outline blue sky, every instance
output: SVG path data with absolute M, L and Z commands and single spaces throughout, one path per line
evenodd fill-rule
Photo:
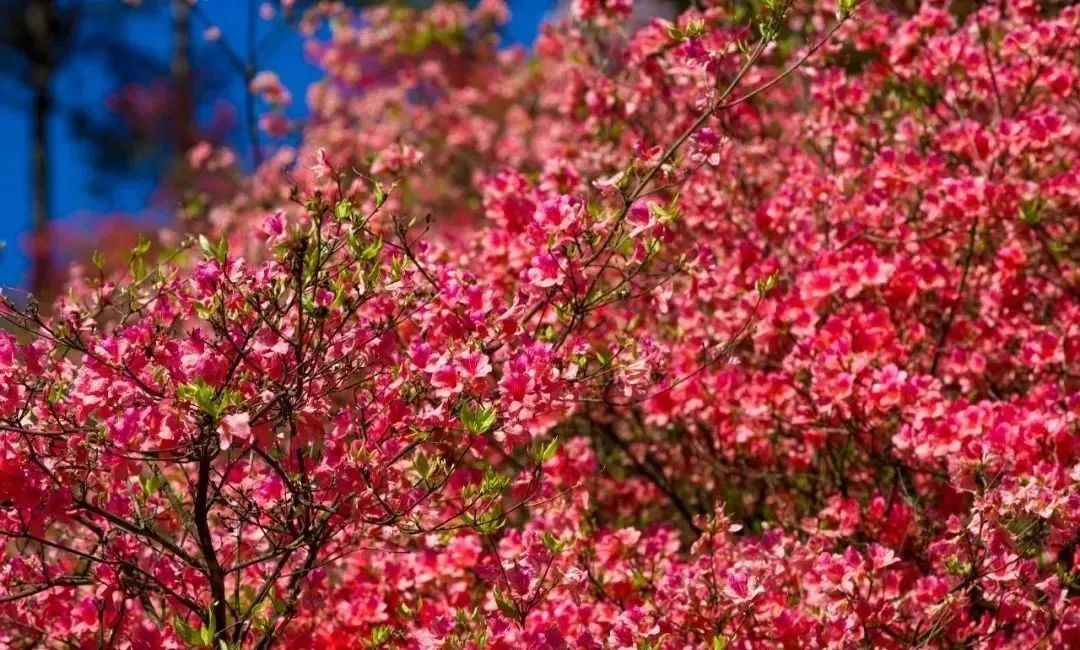
M 78 224 L 102 214 L 136 211 L 145 205 L 154 184 L 145 180 L 125 181 L 121 176 L 97 176 L 87 146 L 75 135 L 64 113 L 81 107 L 104 112 L 106 100 L 115 89 L 114 79 L 101 58 L 75 52 L 58 73 L 53 86 L 59 110 L 50 125 L 52 177 L 52 207 L 55 218 Z M 0 286 L 22 286 L 28 269 L 22 241 L 30 226 L 30 124 L 28 111 L 31 95 L 9 78 L 0 83 L 0 144 L 6 163 L 0 177 L 0 193 L 6 210 L 0 215 L 0 241 L 7 243 L 0 253 Z M 131 60 L 130 66 L 150 66 L 155 59 L 166 60 L 171 42 L 164 2 L 159 9 L 128 10 L 122 21 L 108 16 L 91 17 L 90 23 L 115 35 L 119 31 L 124 39 L 147 53 L 146 60 Z M 318 71 L 304 60 L 300 38 L 294 33 L 287 31 L 258 67 L 276 70 L 296 98 L 303 98 L 306 86 L 318 78 Z M 503 35 L 506 44 L 530 44 L 543 18 L 555 7 L 556 0 L 510 0 L 512 18 Z M 245 48 L 244 40 L 247 3 L 237 0 L 201 0 L 201 9 L 239 50 Z M 223 75 L 227 81 L 220 93 L 225 100 L 238 107 L 243 97 L 243 84 L 238 75 Z M 193 37 L 195 61 L 213 59 L 216 46 L 201 39 L 202 25 L 196 20 Z M 236 148 L 245 148 L 237 128 Z M 257 41 L 271 25 L 263 23 Z

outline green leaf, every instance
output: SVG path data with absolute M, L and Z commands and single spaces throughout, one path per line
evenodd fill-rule
M 339 202 L 335 208 L 335 216 L 338 221 L 343 221 L 352 217 L 354 213 L 354 209 L 350 201 L 346 199 Z
M 302 306 L 305 313 L 311 313 L 315 311 L 315 299 L 314 295 L 310 294 L 304 294 L 301 299 Z
M 695 38 L 701 36 L 705 31 L 705 21 L 701 18 L 693 18 L 688 24 L 684 32 L 686 38 Z
M 177 393 L 179 397 L 195 404 L 204 411 L 212 415 L 216 415 L 217 410 L 214 398 L 214 389 L 200 379 L 193 382 L 183 384 L 178 388 Z
M 68 387 L 66 382 L 55 382 L 49 388 L 47 398 L 49 403 L 54 404 L 58 403 L 66 396 Z
M 515 620 L 520 619 L 519 610 L 515 602 L 509 597 L 502 592 L 502 590 L 496 587 L 493 594 L 497 605 L 500 611 L 510 618 Z
M 129 271 L 133 279 L 136 283 L 140 282 L 147 277 L 147 271 L 145 263 L 141 256 L 133 256 L 129 263 Z
M 406 259 L 402 256 L 395 256 L 391 261 L 391 274 L 390 276 L 392 281 L 396 281 L 401 278 L 407 263 Z
M 545 443 L 538 441 L 533 447 L 532 454 L 535 460 L 541 463 L 546 463 L 554 458 L 558 449 L 558 439 L 556 437 Z
M 199 235 L 198 242 L 203 254 L 207 257 L 223 263 L 227 257 L 228 251 L 228 242 L 224 237 L 216 244 L 212 243 L 205 235 Z
M 370 640 L 365 644 L 370 648 L 377 648 L 382 646 L 389 641 L 394 630 L 388 626 L 382 625 L 374 628 L 371 633 Z
M 216 419 L 228 407 L 238 404 L 242 399 L 237 391 L 225 390 L 219 396 L 213 387 L 205 383 L 201 378 L 193 382 L 189 382 L 178 387 L 177 392 L 178 397 L 196 405 L 205 412 Z
M 157 474 L 153 474 L 140 480 L 144 493 L 148 496 L 152 495 L 157 492 L 161 484 L 160 480 Z
M 561 540 L 549 532 L 545 532 L 542 537 L 542 541 L 545 547 L 552 553 L 559 553 L 565 548 L 566 544 Z
M 363 260 L 371 260 L 376 259 L 383 247 L 383 242 L 381 238 L 378 238 L 360 252 L 360 258 Z
M 653 257 L 659 253 L 661 248 L 661 243 L 659 239 L 651 239 L 646 242 L 645 246 L 646 252 L 649 257 Z
M 203 646 L 211 646 L 216 630 L 216 623 L 213 610 L 211 609 L 208 613 L 208 623 L 200 629 L 199 633 Z
M 476 530 L 482 534 L 487 535 L 492 535 L 499 531 L 506 523 L 506 518 L 504 513 L 500 510 L 496 508 L 490 515 L 483 519 L 475 521 L 473 525 Z
M 388 196 L 389 192 L 380 182 L 376 181 L 374 184 L 374 196 L 376 209 L 381 208 Z
M 767 278 L 759 279 L 755 282 L 755 288 L 762 297 L 776 286 L 778 279 L 778 273 L 772 273 Z
M 487 407 L 471 404 L 467 404 L 462 407 L 460 416 L 462 424 L 467 431 L 474 435 L 479 435 L 485 433 L 493 427 L 497 419 L 497 409 L 493 406 Z
M 1025 201 L 1020 204 L 1019 209 L 1019 214 L 1021 221 L 1027 225 L 1034 226 L 1040 224 L 1042 220 L 1040 200 Z
M 199 636 L 197 631 L 185 621 L 177 616 L 173 616 L 171 623 L 173 629 L 177 635 L 182 641 L 188 645 L 197 645 L 199 642 Z
M 420 476 L 421 479 L 425 480 L 430 477 L 431 469 L 430 462 L 425 454 L 419 454 L 414 460 L 414 468 Z
M 498 494 L 505 490 L 510 485 L 510 479 L 506 476 L 496 471 L 489 466 L 486 470 L 480 486 L 480 493 L 486 496 L 490 496 Z
M 151 241 L 143 235 L 139 236 L 138 244 L 132 249 L 132 255 L 137 256 L 144 255 L 149 249 L 151 245 Z

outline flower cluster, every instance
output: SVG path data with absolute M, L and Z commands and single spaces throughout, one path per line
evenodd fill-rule
M 186 647 L 718 649 L 739 648 L 1075 647 L 1080 641 L 1080 118 L 1080 9 L 1055 3 L 700 2 L 672 22 L 658 19 L 631 30 L 631 1 L 573 1 L 567 20 L 545 27 L 532 56 L 496 47 L 501 1 L 413 8 L 318 3 L 302 20 L 324 80 L 310 88 L 304 136 L 244 176 L 227 151 L 201 144 L 192 155 L 207 178 L 186 208 L 180 235 L 136 246 L 125 269 L 78 269 L 54 309 L 2 307 L 12 333 L 0 333 L 0 647 Z M 251 84 L 276 111 L 291 95 L 270 72 Z

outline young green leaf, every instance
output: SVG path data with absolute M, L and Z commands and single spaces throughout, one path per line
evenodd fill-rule
M 474 435 L 479 435 L 485 433 L 493 427 L 497 419 L 497 412 L 494 406 L 487 407 L 470 404 L 467 404 L 462 407 L 460 417 L 465 430 Z

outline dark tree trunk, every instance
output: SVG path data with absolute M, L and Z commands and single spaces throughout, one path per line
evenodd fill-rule
M 195 125 L 195 111 L 194 82 L 191 61 L 191 10 L 187 0 L 172 0 L 171 7 L 173 46 L 171 69 L 173 100 L 172 118 L 173 140 L 177 156 L 182 155 L 196 143 Z
M 54 0 L 34 0 L 27 8 L 27 24 L 31 41 L 30 79 L 33 96 L 31 139 L 32 228 L 30 255 L 31 266 L 30 291 L 38 296 L 47 290 L 51 274 L 51 252 L 48 239 L 51 214 L 50 196 L 51 184 L 49 158 L 49 123 L 53 107 L 51 84 L 55 66 L 55 45 L 56 8 Z

